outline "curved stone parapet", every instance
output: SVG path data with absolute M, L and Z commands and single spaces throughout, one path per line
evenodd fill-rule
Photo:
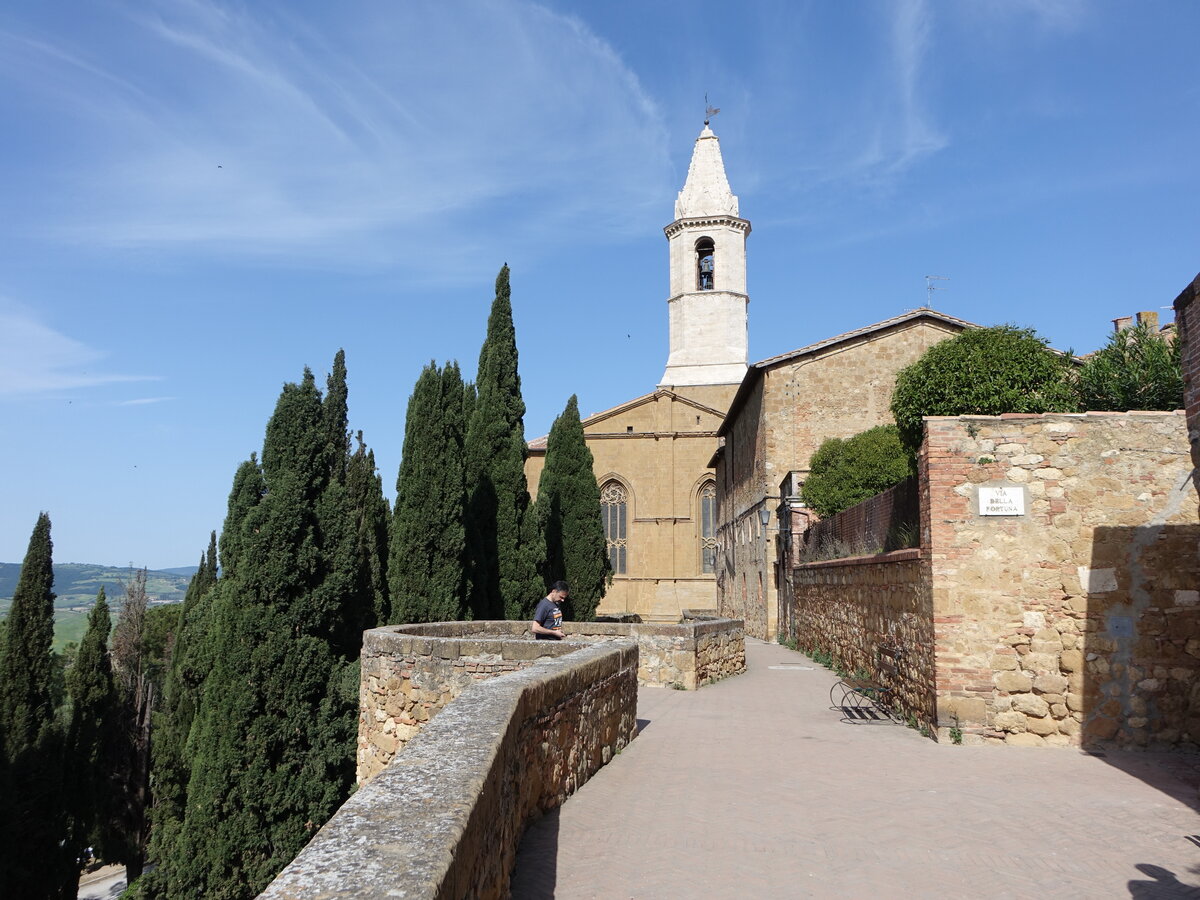
M 559 805 L 636 735 L 637 646 L 627 640 L 600 644 L 528 642 L 529 650 L 547 654 L 521 661 L 527 665 L 500 678 L 486 677 L 468 684 L 407 743 L 402 752 L 355 793 L 260 897 L 264 900 L 303 900 L 329 897 L 360 898 L 506 897 L 510 874 L 526 823 Z M 412 639 L 425 642 L 407 648 L 425 650 L 443 660 L 486 657 L 491 641 L 376 632 L 367 645 Z

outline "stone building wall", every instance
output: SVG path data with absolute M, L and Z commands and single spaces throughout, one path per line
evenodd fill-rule
M 943 731 L 958 724 L 972 740 L 1034 745 L 1073 745 L 1109 742 L 1124 746 L 1200 748 L 1200 528 L 1183 412 L 1065 414 L 930 418 L 920 464 L 923 481 L 922 539 L 928 555 L 935 640 L 938 723 Z M 980 515 L 980 489 L 1002 487 L 1025 504 L 1021 515 Z
M 804 564 L 793 569 L 794 598 L 788 601 L 787 619 L 795 623 L 791 636 L 802 650 L 819 649 L 832 654 L 847 671 L 863 670 L 877 677 L 883 677 L 878 662 L 880 647 L 898 650 L 894 690 L 904 713 L 928 725 L 936 720 L 934 674 L 934 631 L 926 566 L 919 551 L 910 549 L 867 557 L 857 557 Z
M 717 444 L 716 433 L 737 385 L 709 385 L 660 390 L 608 411 L 587 416 L 583 422 L 586 443 L 593 456 L 593 468 L 600 486 L 613 479 L 627 491 L 627 571 L 616 574 L 597 610 L 598 615 L 637 614 L 644 621 L 676 622 L 685 607 L 715 608 L 715 573 L 703 571 L 699 494 L 702 486 L 714 479 L 709 463 Z M 532 441 L 525 469 L 531 495 L 535 498 L 545 459 L 545 440 Z
M 331 897 L 379 898 L 503 898 L 509 896 L 509 877 L 524 828 L 532 820 L 557 807 L 636 736 L 637 647 L 625 642 L 575 647 L 565 655 L 546 657 L 517 672 L 472 683 L 409 743 L 404 753 L 356 792 L 260 896 L 264 900 L 316 900 Z
M 1179 294 L 1174 303 L 1177 338 L 1182 344 L 1182 365 L 1184 380 L 1184 402 L 1194 467 L 1200 468 L 1200 306 L 1195 302 L 1200 290 L 1200 274 Z
M 828 437 L 847 438 L 872 427 L 891 423 L 890 403 L 897 373 L 921 357 L 929 347 L 959 333 L 971 324 L 928 310 L 921 310 L 793 352 L 756 363 L 732 405 L 720 432 L 725 442 L 716 459 L 720 543 L 724 557 L 724 571 L 719 571 L 717 587 L 721 614 L 745 620 L 748 634 L 763 639 L 776 639 L 779 617 L 777 559 L 774 543 L 775 523 L 769 524 L 766 539 L 760 539 L 759 509 L 767 508 L 773 515 L 780 502 L 779 484 L 789 472 L 795 472 L 798 485 L 807 474 L 811 456 Z

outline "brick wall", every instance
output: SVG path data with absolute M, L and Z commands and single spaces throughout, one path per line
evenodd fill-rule
M 1195 302 L 1200 290 L 1200 274 L 1175 298 L 1174 307 L 1178 340 L 1182 341 L 1182 366 L 1184 378 L 1184 401 L 1194 467 L 1200 468 L 1200 306 Z
M 883 550 L 904 549 L 904 545 L 896 543 L 902 539 L 901 531 L 911 528 L 914 545 L 919 527 L 919 485 L 916 477 L 909 477 L 902 482 L 835 515 L 812 524 L 804 533 L 804 542 L 799 554 L 804 558 L 852 554 L 835 552 L 840 548 L 851 551 L 856 555 Z

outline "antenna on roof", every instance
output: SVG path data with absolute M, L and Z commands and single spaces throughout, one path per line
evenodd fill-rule
M 944 290 L 948 288 L 935 285 L 934 280 L 949 280 L 948 276 L 929 275 L 924 276 L 926 283 L 927 299 L 926 308 L 932 308 L 932 298 L 934 290 Z
M 708 126 L 711 118 L 719 113 L 721 109 L 713 107 L 709 104 L 707 92 L 705 93 L 706 113 L 703 125 Z

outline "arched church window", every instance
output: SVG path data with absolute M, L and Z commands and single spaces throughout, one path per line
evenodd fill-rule
M 628 504 L 627 493 L 623 485 L 616 481 L 609 481 L 604 484 L 601 491 L 601 509 L 609 561 L 613 574 L 625 574 L 627 570 L 627 508 Z
M 697 268 L 697 282 L 698 290 L 713 290 L 715 274 L 715 249 L 713 239 L 705 237 L 698 240 L 696 244 Z
M 702 488 L 699 494 L 700 550 L 701 560 L 701 568 L 703 573 L 710 574 L 715 572 L 716 554 L 715 520 L 716 514 L 715 491 L 715 482 L 708 482 Z

